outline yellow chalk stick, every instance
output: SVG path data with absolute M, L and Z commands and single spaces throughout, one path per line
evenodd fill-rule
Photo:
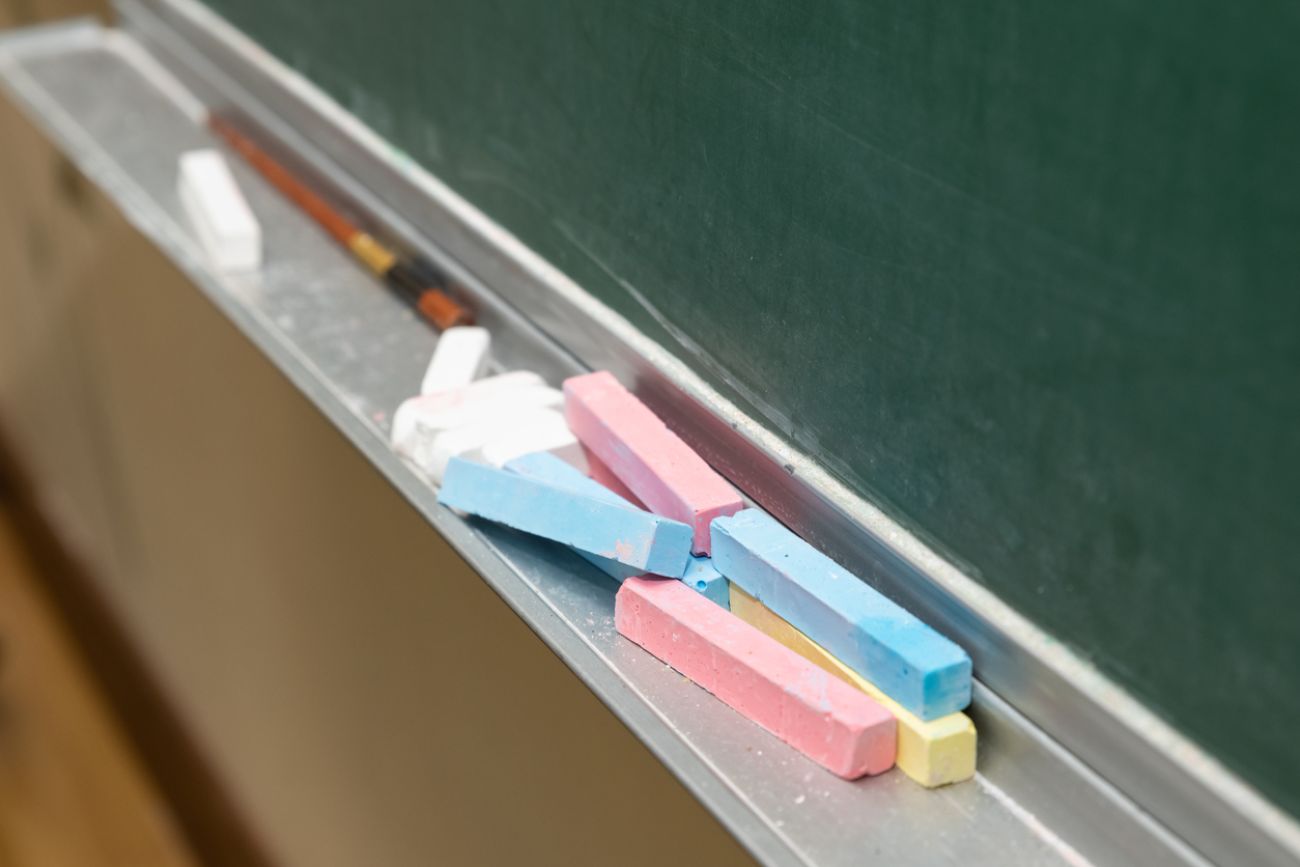
M 897 767 L 922 786 L 933 788 L 972 778 L 975 771 L 977 737 L 973 722 L 963 713 L 955 713 L 930 721 L 924 721 L 891 699 L 870 682 L 849 668 L 813 641 L 738 587 L 734 582 L 730 584 L 731 611 L 735 615 L 828 672 L 863 691 L 891 712 L 898 721 L 898 740 Z

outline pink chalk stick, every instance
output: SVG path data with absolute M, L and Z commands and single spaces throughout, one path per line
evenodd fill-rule
M 731 515 L 744 508 L 739 493 L 607 371 L 569 378 L 563 385 L 566 419 L 573 433 L 622 481 L 651 512 L 692 525 L 694 533 L 693 553 L 710 553 L 710 523 L 715 517 Z
M 756 723 L 845 780 L 883 772 L 894 765 L 897 748 L 896 720 L 882 705 L 782 645 L 681 582 L 628 577 L 616 595 L 615 620 L 618 631 Z

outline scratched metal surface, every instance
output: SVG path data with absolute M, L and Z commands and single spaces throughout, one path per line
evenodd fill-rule
M 973 713 L 981 730 L 981 775 L 973 782 L 928 793 L 896 772 L 851 784 L 828 775 L 614 633 L 612 621 L 614 584 L 570 553 L 512 532 L 460 519 L 437 505 L 434 490 L 388 449 L 385 435 L 391 410 L 415 388 L 436 337 L 330 243 L 327 238 L 238 161 L 231 164 L 265 230 L 266 266 L 259 274 L 236 278 L 209 270 L 183 217 L 174 189 L 176 157 L 189 148 L 220 145 L 177 109 L 142 71 L 131 39 L 84 24 L 10 37 L 0 44 L 0 78 L 9 93 L 71 158 L 318 407 L 431 522 L 550 646 L 760 860 L 774 864 L 892 864 L 1204 863 L 979 683 Z M 470 274 L 458 274 L 477 296 L 496 335 L 498 363 L 536 368 L 553 379 L 582 368 Z

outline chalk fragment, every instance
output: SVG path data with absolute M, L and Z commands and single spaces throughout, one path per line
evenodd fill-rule
M 493 429 L 490 441 L 513 434 L 527 438 L 542 436 L 548 441 L 568 438 L 572 452 L 581 450 L 556 409 L 562 401 L 561 393 L 555 389 L 543 386 L 522 388 L 438 411 L 416 408 L 403 419 L 406 433 L 400 440 L 395 440 L 397 450 L 422 466 L 433 461 L 433 452 L 438 438 L 443 432 L 472 427 L 481 427 Z M 540 410 L 552 410 L 549 423 L 539 427 L 535 425 L 516 425 L 513 420 L 535 413 Z
M 831 674 L 864 692 L 892 714 L 898 722 L 898 744 L 896 764 L 904 774 L 927 788 L 934 788 L 970 779 L 976 770 L 977 736 L 975 726 L 968 716 L 958 712 L 926 722 L 891 699 L 886 694 L 737 586 L 730 584 L 730 609 L 733 614 Z
M 711 601 L 725 609 L 730 609 L 730 597 L 727 580 L 717 570 L 708 556 L 693 556 L 682 579 L 685 584 Z
M 481 376 L 488 359 L 491 340 L 490 332 L 485 328 L 474 326 L 456 326 L 443 331 L 438 340 L 429 365 L 423 378 L 420 393 L 427 395 L 466 386 Z
M 262 236 L 260 226 L 237 184 L 223 155 L 215 149 L 189 151 L 179 158 L 178 195 L 202 245 L 215 266 L 221 270 L 244 271 L 259 268 L 262 258 Z
M 885 771 L 893 765 L 896 751 L 896 724 L 894 718 L 876 702 L 811 663 L 679 582 L 630 578 L 622 584 L 615 601 L 615 623 L 618 631 L 748 718 L 837 775 L 849 779 Z
M 501 467 L 518 458 L 532 453 L 543 452 L 550 454 L 573 469 L 582 478 L 586 478 L 586 454 L 565 422 L 561 425 L 550 424 L 542 426 L 516 428 L 512 425 L 498 438 L 483 446 L 481 454 L 484 462 L 492 466 Z
M 484 420 L 491 417 L 507 417 L 538 409 L 552 409 L 560 407 L 563 401 L 562 393 L 556 389 L 544 386 L 522 388 L 486 397 L 440 410 L 433 410 L 428 406 L 421 407 L 417 405 L 411 415 L 411 421 L 416 430 L 424 434 L 434 434 Z
M 531 371 L 512 371 L 476 381 L 462 388 L 409 398 L 400 405 L 393 416 L 390 438 L 395 448 L 404 453 L 416 431 L 417 422 L 426 419 L 436 418 L 456 409 L 465 409 L 472 405 L 490 401 L 524 389 L 547 387 L 541 376 Z
M 566 417 L 573 432 L 632 492 L 651 511 L 688 523 L 694 529 L 693 553 L 707 554 L 710 550 L 709 524 L 715 517 L 732 514 L 744 508 L 739 493 L 606 370 L 567 379 L 563 385 Z
M 719 572 L 923 720 L 932 720 L 964 709 L 971 700 L 971 660 L 964 651 L 830 559 L 761 510 L 748 509 L 733 516 L 718 518 L 712 525 L 714 564 Z
M 442 431 L 434 435 L 426 450 L 417 448 L 413 458 L 419 467 L 437 484 L 441 484 L 449 461 L 454 457 L 481 459 L 482 449 L 510 430 L 523 430 L 540 437 L 559 431 L 567 431 L 566 422 L 556 410 L 538 409 L 503 415 L 489 415 L 464 426 Z
M 691 530 L 687 525 L 600 497 L 589 496 L 521 475 L 456 457 L 449 460 L 438 497 L 444 505 L 652 573 L 678 579 L 685 571 L 690 549 Z

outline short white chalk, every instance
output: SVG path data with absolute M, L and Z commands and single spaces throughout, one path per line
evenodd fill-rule
M 187 152 L 180 157 L 178 184 L 179 197 L 200 240 L 213 264 L 219 269 L 232 271 L 251 270 L 260 267 L 262 259 L 262 237 L 260 227 L 238 186 L 224 157 L 216 150 L 207 149 Z
M 421 465 L 429 458 L 434 441 L 444 432 L 465 427 L 496 424 L 502 434 L 514 430 L 513 419 L 529 411 L 561 407 L 563 400 L 562 393 L 556 389 L 542 386 L 517 389 L 442 409 L 417 406 L 406 412 L 399 408 L 401 419 L 401 433 L 398 437 L 398 427 L 394 425 L 394 445 L 399 452 Z M 412 399 L 416 401 L 428 401 L 428 397 Z
M 547 417 L 542 421 L 528 426 L 510 424 L 507 431 L 498 438 L 484 445 L 481 451 L 483 461 L 492 466 L 500 468 L 517 458 L 537 452 L 549 452 L 572 466 L 585 476 L 588 472 L 585 452 L 563 418 L 557 414 L 555 418 Z
M 483 447 L 499 439 L 512 430 L 536 429 L 564 425 L 564 418 L 556 410 L 544 409 L 523 412 L 508 416 L 495 416 L 467 426 L 445 431 L 436 436 L 427 452 L 414 460 L 436 484 L 441 484 L 448 463 L 454 456 L 479 461 Z
M 441 334 L 421 386 L 420 394 L 428 395 L 465 386 L 482 376 L 488 357 L 491 339 L 488 329 L 476 326 L 459 326 L 448 329 Z
M 400 405 L 393 416 L 390 440 L 398 451 L 403 451 L 403 446 L 416 432 L 416 424 L 420 419 L 435 416 L 450 410 L 492 400 L 502 395 L 522 389 L 545 386 L 545 382 L 541 376 L 531 371 L 514 371 L 485 378 L 459 389 L 409 398 Z

